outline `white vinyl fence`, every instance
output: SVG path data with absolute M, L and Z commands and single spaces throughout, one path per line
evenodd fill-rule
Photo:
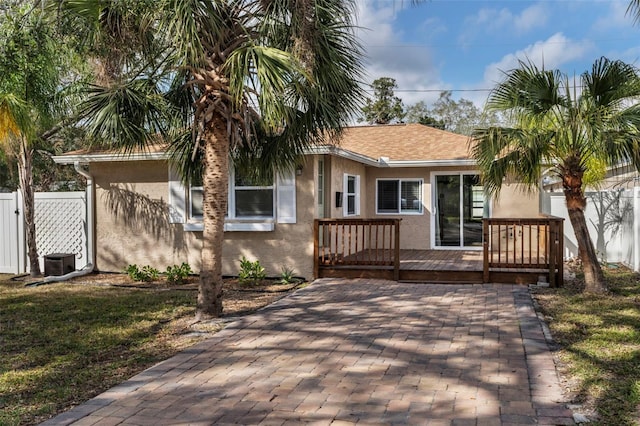
M 44 255 L 56 253 L 72 253 L 76 255 L 76 269 L 82 269 L 89 261 L 87 254 L 87 198 L 85 192 L 57 192 L 53 193 L 35 193 L 35 204 L 36 240 L 42 270 L 44 273 Z M 12 193 L 0 193 L 0 273 L 22 273 L 27 272 L 28 264 L 26 260 L 26 246 L 24 230 L 22 199 L 17 192 Z
M 14 193 L 0 193 L 0 273 L 15 273 L 19 272 L 20 268 L 19 223 L 18 194 Z
M 589 231 L 595 247 L 601 260 L 608 262 L 623 263 L 636 271 L 640 271 L 640 186 L 625 190 L 612 190 L 593 192 L 587 192 L 587 206 L 585 214 Z M 564 193 L 542 193 L 542 212 L 556 216 L 565 218 L 564 230 L 565 234 L 564 242 L 565 252 L 565 258 L 577 256 L 577 244 L 574 231 L 569 220 Z

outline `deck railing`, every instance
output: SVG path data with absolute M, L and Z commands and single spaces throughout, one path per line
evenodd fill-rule
M 562 286 L 563 278 L 563 223 L 564 219 L 550 216 L 536 218 L 517 219 L 503 218 L 483 218 L 483 246 L 484 252 L 483 273 L 484 281 L 489 282 L 490 268 L 523 269 L 533 269 L 548 270 L 550 287 Z
M 319 276 L 319 268 L 344 268 L 361 266 L 371 268 L 393 269 L 394 280 L 399 280 L 400 250 L 400 219 L 315 219 L 314 224 L 314 276 Z
M 314 224 L 314 276 L 383 276 L 400 280 L 400 219 L 345 219 L 315 219 Z M 485 283 L 496 278 L 495 273 L 519 278 L 518 274 L 548 274 L 550 286 L 562 286 L 563 278 L 563 218 L 547 217 L 515 219 L 505 218 L 483 218 L 483 265 L 482 278 Z

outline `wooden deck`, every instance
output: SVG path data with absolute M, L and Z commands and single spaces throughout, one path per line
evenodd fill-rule
M 461 283 L 483 283 L 483 250 L 406 250 L 400 249 L 400 262 L 399 281 L 406 282 Z M 393 266 L 361 267 L 352 265 L 332 268 L 322 268 L 321 277 L 370 278 L 376 278 L 393 279 Z M 532 268 L 524 269 L 495 268 L 490 271 L 490 282 L 503 283 L 515 283 L 524 284 L 537 282 L 539 276 L 547 272 L 544 270 Z M 350 260 L 365 257 L 362 252 L 346 259 Z M 382 257 L 389 258 L 393 256 L 390 249 Z
M 314 277 L 378 278 L 409 282 L 458 283 L 535 283 L 543 275 L 552 286 L 562 286 L 562 220 L 556 218 L 507 219 L 492 218 L 483 220 L 483 245 L 481 250 L 418 250 L 400 249 L 400 219 L 316 219 L 314 227 Z

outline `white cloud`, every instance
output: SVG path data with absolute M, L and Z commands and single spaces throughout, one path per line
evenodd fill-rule
M 466 17 L 464 21 L 464 26 L 465 30 L 461 33 L 458 39 L 460 44 L 465 44 L 469 43 L 482 34 L 502 32 L 512 32 L 516 34 L 525 34 L 537 28 L 543 27 L 548 21 L 549 13 L 546 5 L 542 3 L 537 3 L 525 9 L 520 14 L 514 14 L 510 9 L 506 8 L 499 9 L 485 8 L 480 9 L 476 15 Z
M 629 4 L 629 1 L 612 1 L 609 5 L 608 12 L 606 15 L 602 15 L 593 23 L 592 28 L 594 31 L 605 32 L 612 30 L 618 31 L 624 28 L 631 28 L 633 25 L 633 17 L 626 14 L 627 8 Z
M 562 68 L 562 65 L 582 58 L 593 49 L 593 43 L 590 41 L 574 41 L 567 38 L 561 33 L 556 33 L 546 40 L 537 42 L 528 46 L 523 49 L 505 56 L 499 61 L 488 65 L 485 69 L 484 76 L 484 84 L 488 87 L 492 87 L 503 79 L 504 73 L 518 67 L 518 60 L 530 61 L 540 67 L 551 69 Z M 580 73 L 585 70 L 575 70 Z M 574 70 L 570 70 L 569 75 Z
M 357 6 L 357 25 L 361 28 L 357 31 L 357 35 L 361 41 L 366 54 L 364 78 L 366 83 L 370 83 L 378 77 L 390 77 L 395 79 L 399 90 L 413 90 L 409 92 L 395 92 L 407 106 L 421 100 L 429 101 L 437 99 L 439 93 L 435 92 L 424 93 L 419 91 L 440 89 L 447 86 L 440 79 L 439 65 L 433 60 L 433 52 L 426 45 L 412 45 L 402 40 L 402 31 L 395 29 L 397 7 L 395 10 L 392 2 L 380 2 L 381 6 L 368 1 L 358 1 Z M 447 30 L 435 21 L 425 21 L 425 25 L 436 25 L 442 31 Z
M 548 19 L 548 11 L 546 5 L 539 3 L 529 7 L 522 11 L 522 13 L 514 17 L 514 26 L 516 31 L 520 33 L 526 33 L 536 28 L 540 28 L 546 24 Z

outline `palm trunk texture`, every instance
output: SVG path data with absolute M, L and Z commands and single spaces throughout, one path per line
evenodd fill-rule
M 582 264 L 585 282 L 585 292 L 602 293 L 607 292 L 607 288 L 599 261 L 592 241 L 589 234 L 584 213 L 584 209 L 586 205 L 586 200 L 580 186 L 576 188 L 569 188 L 565 187 L 565 195 L 569 218 L 574 230 L 578 247 L 578 254 Z
M 227 210 L 227 198 L 229 175 L 229 143 L 224 120 L 218 116 L 209 121 L 205 126 L 204 134 L 205 148 L 203 183 L 204 192 L 203 197 L 203 220 L 204 226 L 201 256 L 201 265 L 199 291 L 197 302 L 196 320 L 200 320 L 221 316 L 223 311 L 222 300 L 223 293 L 222 284 L 222 254 L 224 221 Z
M 24 137 L 20 142 L 20 153 L 18 157 L 18 167 L 20 183 L 23 197 L 24 213 L 25 228 L 31 277 L 37 277 L 41 275 L 36 240 L 34 193 L 32 173 L 32 161 L 33 151 L 27 146 L 27 142 Z

